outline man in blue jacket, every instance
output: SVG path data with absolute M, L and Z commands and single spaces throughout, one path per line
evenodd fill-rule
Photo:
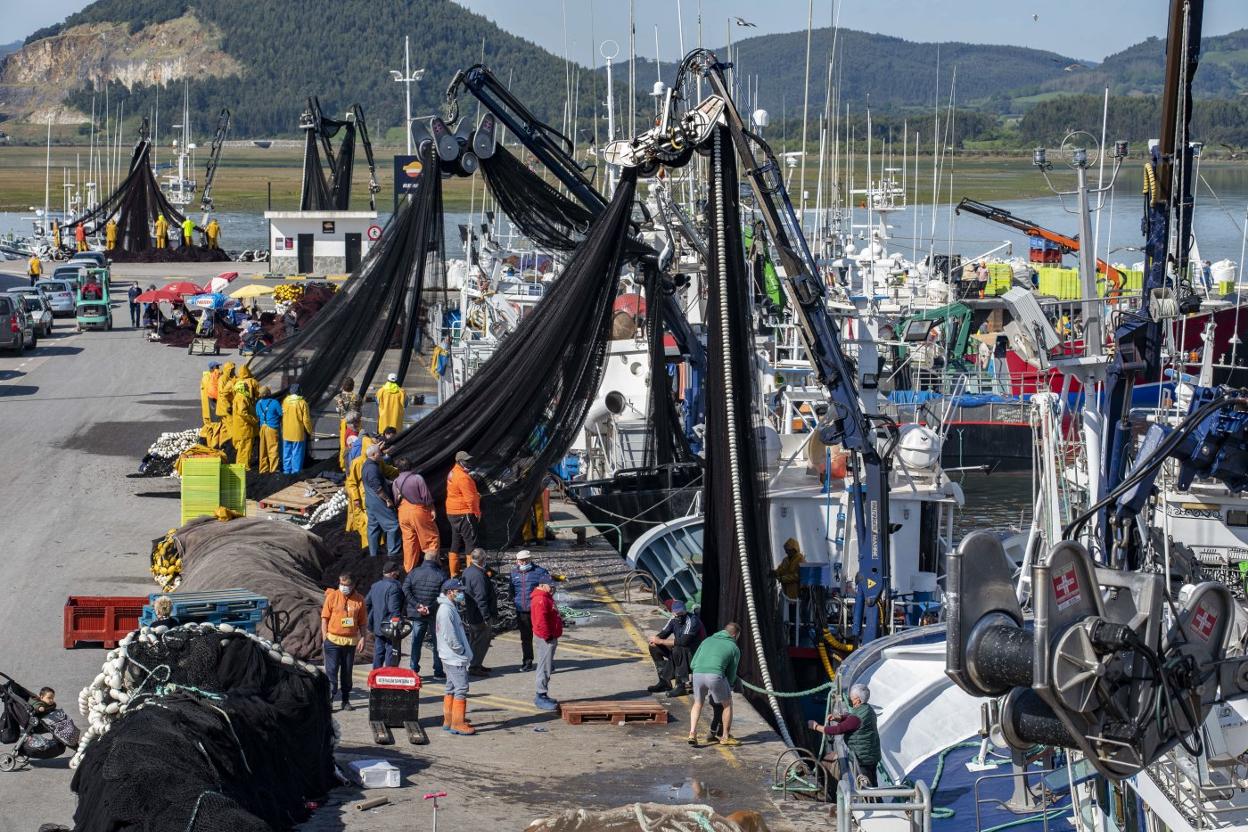
M 658 633 L 648 638 L 649 652 L 658 672 L 658 682 L 648 688 L 648 692 L 657 693 L 664 691 L 672 698 L 687 695 L 689 691 L 690 663 L 692 657 L 705 635 L 704 629 L 697 615 L 689 611 L 681 600 L 674 600 L 670 609 L 673 616 Z
M 412 620 L 413 628 L 410 660 L 410 668 L 418 674 L 422 644 L 427 638 L 433 645 L 433 678 L 444 678 L 444 668 L 436 647 L 435 631 L 437 603 L 444 582 L 450 577 L 441 566 L 440 558 L 435 552 L 427 553 L 422 562 L 407 575 L 403 583 L 403 592 L 405 599 L 407 616 Z
M 521 671 L 530 671 L 535 669 L 531 612 L 531 597 L 534 590 L 539 584 L 546 583 L 553 584 L 554 580 L 550 573 L 542 567 L 532 563 L 530 550 L 522 550 L 516 554 L 516 564 L 510 574 L 510 578 L 522 647 Z
M 373 633 L 375 640 L 373 662 L 373 667 L 397 666 L 397 658 L 396 645 L 380 635 L 382 625 L 391 619 L 402 615 L 403 607 L 403 595 L 402 586 L 399 580 L 400 566 L 398 562 L 391 560 L 383 565 L 382 578 L 373 584 L 365 599 L 365 605 L 369 631 Z

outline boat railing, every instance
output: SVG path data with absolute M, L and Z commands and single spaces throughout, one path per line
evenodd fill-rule
M 873 814 L 887 815 L 892 818 L 902 815 L 909 821 L 910 832 L 931 832 L 933 809 L 932 796 L 926 783 L 920 780 L 912 786 L 858 787 L 857 782 L 856 765 L 841 736 L 835 736 L 833 746 L 841 775 L 837 787 L 837 832 L 846 832 L 870 827 L 861 823 Z M 898 829 L 897 825 L 890 824 L 889 829 Z
M 1148 769 L 1149 776 L 1163 793 L 1170 799 L 1174 806 L 1195 829 L 1209 829 L 1225 826 L 1227 822 L 1221 816 L 1232 813 L 1248 814 L 1248 805 L 1230 802 L 1236 794 L 1242 794 L 1242 790 L 1232 782 L 1221 784 L 1203 781 L 1210 771 L 1202 758 L 1194 758 L 1186 767 L 1180 757 L 1181 752 L 1177 747 L 1165 754 Z M 1197 774 L 1192 778 L 1192 770 Z
M 1012 781 L 1022 779 L 1022 784 L 1016 784 L 1015 792 L 1029 789 L 1028 778 L 1038 778 L 1042 780 L 1045 775 L 1052 774 L 1059 770 L 1054 768 L 1042 769 L 1025 769 L 1002 773 L 977 776 L 973 786 L 973 794 L 975 802 L 976 824 L 976 832 L 983 830 L 981 807 L 985 804 L 998 804 L 1003 806 L 1008 802 L 998 797 L 981 797 L 980 790 L 987 781 L 1008 779 Z M 1049 828 L 1050 807 L 1056 802 L 1057 796 L 1041 784 L 1041 792 L 1035 808 L 1039 815 L 1032 820 L 1041 820 L 1042 828 L 1046 832 Z

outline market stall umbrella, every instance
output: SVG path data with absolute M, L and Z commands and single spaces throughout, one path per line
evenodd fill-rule
M 188 298 L 186 301 L 188 308 L 201 309 L 215 309 L 222 308 L 226 302 L 226 298 L 223 294 L 217 293 L 207 293 Z
M 274 287 L 260 284 L 252 284 L 240 288 L 229 294 L 229 297 L 236 299 L 248 299 L 273 294 L 275 290 Z
M 224 292 L 225 288 L 234 280 L 238 278 L 239 274 L 236 270 L 229 272 L 224 272 L 213 278 L 205 285 L 204 290 L 212 293 Z
M 164 286 L 157 290 L 159 292 L 165 292 L 173 294 L 175 298 L 184 295 L 199 295 L 204 293 L 204 288 L 189 281 L 175 281 Z
M 170 286 L 155 290 L 150 290 L 144 291 L 134 300 L 139 303 L 168 302 L 173 302 L 181 300 L 182 294 L 176 291 L 170 291 Z

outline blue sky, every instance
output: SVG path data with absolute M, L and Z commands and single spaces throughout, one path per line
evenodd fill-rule
M 948 40 L 1032 46 L 1083 59 L 1099 60 L 1151 35 L 1164 36 L 1168 0 L 874 0 L 837 0 L 842 26 L 920 41 Z M 623 55 L 627 53 L 629 0 L 455 0 L 460 4 L 493 20 L 506 29 L 561 55 L 564 50 L 563 11 L 566 7 L 568 52 L 577 63 L 588 64 L 602 41 L 611 38 L 620 43 Z M 741 15 L 758 28 L 734 27 L 733 39 L 748 34 L 804 30 L 810 0 L 679 0 L 683 18 L 685 49 L 696 45 L 698 11 L 701 7 L 704 44 L 723 46 L 729 16 Z M 20 39 L 40 27 L 54 23 L 88 4 L 82 0 L 0 0 L 0 42 Z M 678 58 L 677 0 L 632 0 L 636 10 L 638 53 L 649 57 L 655 54 L 654 24 L 658 24 L 660 56 L 666 60 Z M 1220 34 L 1248 26 L 1248 3 L 1243 0 L 1206 0 L 1204 34 Z M 832 16 L 833 0 L 813 0 L 816 25 L 828 26 Z

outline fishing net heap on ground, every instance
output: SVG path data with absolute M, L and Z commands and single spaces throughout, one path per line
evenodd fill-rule
M 91 723 L 74 761 L 77 766 L 70 788 L 79 796 L 73 827 L 78 832 L 115 832 L 119 830 L 187 832 L 267 832 L 292 828 L 310 815 L 308 804 L 337 785 L 333 763 L 334 729 L 330 713 L 328 678 L 316 668 L 296 660 L 277 646 L 229 628 L 190 624 L 162 632 L 154 630 L 130 634 L 110 655 L 97 679 L 81 693 L 78 706 Z

